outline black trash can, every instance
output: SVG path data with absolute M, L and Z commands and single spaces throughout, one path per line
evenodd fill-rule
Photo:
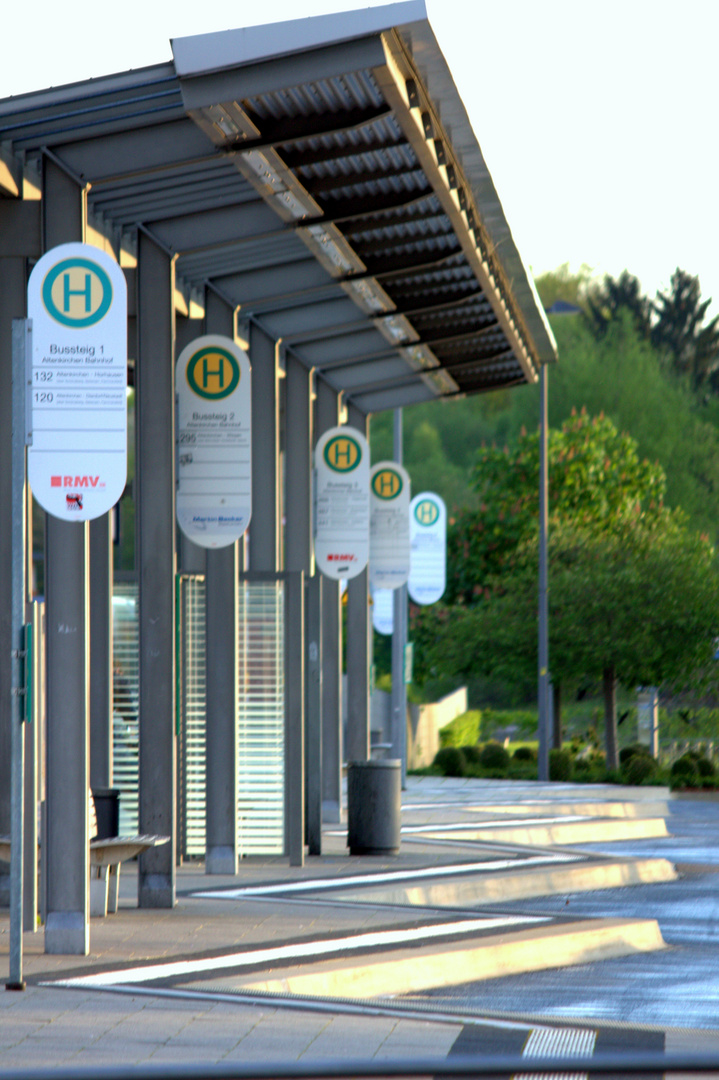
M 119 804 L 120 790 L 116 788 L 92 788 L 92 794 L 95 805 L 97 824 L 97 839 L 116 838 L 119 834 Z
M 348 798 L 348 837 L 347 842 L 351 855 L 385 855 L 398 854 L 400 847 L 401 804 L 401 761 L 397 759 L 350 761 L 347 766 Z

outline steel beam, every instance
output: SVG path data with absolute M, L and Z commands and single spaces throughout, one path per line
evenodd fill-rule
M 45 953 L 85 955 L 89 950 L 88 878 L 89 874 L 88 799 L 89 774 L 89 623 L 88 600 L 89 587 L 88 524 L 64 522 L 47 514 L 46 519 L 46 557 L 45 561 L 47 698 L 46 783 L 47 834 L 43 839 L 47 865 Z M 48 155 L 43 160 L 43 244 L 45 252 L 64 242 L 84 240 L 86 219 L 86 192 Z
M 0 257 L 0 503 L 7 508 L 11 506 L 12 409 L 12 318 L 23 318 L 26 313 L 26 274 L 24 258 Z M 12 613 L 12 557 L 11 528 L 0 529 L 0 687 L 10 688 L 11 683 Z M 11 829 L 10 794 L 11 786 L 11 699 L 9 693 L 1 693 L 0 698 L 0 835 L 10 835 Z M 0 862 L 0 907 L 9 906 L 9 864 Z
M 238 869 L 237 802 L 238 644 L 238 597 L 239 543 L 207 551 L 206 568 L 206 850 L 205 869 L 207 874 L 236 874 Z M 235 312 L 209 288 L 206 292 L 206 331 L 234 339 Z
M 324 821 L 336 823 L 341 820 L 342 800 L 342 634 L 340 583 L 329 578 L 323 579 L 321 648 L 322 656 L 322 722 L 321 745 L 322 775 L 322 817 Z M 320 436 L 339 423 L 339 395 L 324 379 L 316 378 L 315 427 L 315 443 Z
M 249 541 L 249 564 L 252 571 L 277 571 L 280 567 L 280 549 L 281 495 L 278 481 L 279 469 L 279 375 L 275 342 L 257 322 L 251 322 L 249 330 L 249 356 L 252 367 L 252 421 L 253 433 L 252 478 L 253 505 Z
M 140 744 L 139 759 L 139 832 L 172 837 L 169 843 L 144 851 L 139 858 L 138 897 L 140 907 L 162 908 L 175 906 L 176 795 L 175 680 L 174 630 L 175 512 L 174 376 L 174 259 L 143 231 L 138 232 L 137 305 L 138 327 L 136 453 L 138 540 L 140 672 L 139 689 Z
M 370 747 L 369 696 L 369 676 L 372 626 L 369 616 L 369 590 L 368 568 L 347 582 L 347 727 L 346 740 L 347 762 L 368 760 Z M 351 404 L 348 409 L 348 424 L 369 437 L 369 417 Z

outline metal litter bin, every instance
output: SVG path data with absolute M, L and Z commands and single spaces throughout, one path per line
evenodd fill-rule
M 95 805 L 97 824 L 97 839 L 117 838 L 119 831 L 119 805 L 120 789 L 114 788 L 92 788 L 92 794 Z
M 348 802 L 348 837 L 347 842 L 351 855 L 383 855 L 398 854 L 400 847 L 401 802 L 401 761 L 397 759 L 350 761 L 347 766 Z

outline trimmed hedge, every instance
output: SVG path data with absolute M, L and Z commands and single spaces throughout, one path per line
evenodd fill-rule
M 456 718 L 439 730 L 440 747 L 454 747 L 458 748 L 478 744 L 482 715 L 479 710 L 470 710 L 456 717 Z

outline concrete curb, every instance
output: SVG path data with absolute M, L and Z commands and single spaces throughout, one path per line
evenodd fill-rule
M 365 956 L 351 962 L 336 960 L 232 980 L 233 989 L 332 997 L 370 997 L 401 994 L 527 972 L 568 966 L 661 949 L 666 947 L 656 920 L 593 919 L 577 923 L 566 923 L 453 943 L 449 945 L 426 946 L 422 949 Z M 219 989 L 222 984 L 215 983 L 212 988 Z

